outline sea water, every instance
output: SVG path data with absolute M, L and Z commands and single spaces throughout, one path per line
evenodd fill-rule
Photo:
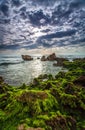
M 31 61 L 24 61 L 20 55 L 0 55 L 0 76 L 2 76 L 4 78 L 5 82 L 9 84 L 9 85 L 18 86 L 24 83 L 27 84 L 28 84 L 33 81 L 34 78 L 37 77 L 42 74 L 52 74 L 54 77 L 59 71 L 63 71 L 63 68 L 61 67 L 54 67 L 53 64 L 54 63 L 57 61 L 41 61 L 39 58 L 38 60 L 36 54 L 34 57 L 33 55 L 33 60 Z M 72 60 L 74 58 L 85 57 L 83 56 L 66 55 L 63 55 L 65 56 L 59 55 L 59 57 L 69 58 L 67 59 Z M 40 57 L 41 59 L 41 56 Z

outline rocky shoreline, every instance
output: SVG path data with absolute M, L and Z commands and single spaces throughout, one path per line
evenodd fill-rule
M 3 78 L 1 76 L 0 79 L 0 129 L 3 130 L 85 130 L 85 79 L 85 59 L 76 59 L 71 62 L 67 61 L 63 61 L 63 67 L 67 68 L 69 72 L 60 72 L 54 77 L 50 74 L 51 75 L 44 74 L 46 75 L 41 75 L 37 78 L 34 79 L 32 83 L 31 82 L 29 86 L 24 84 L 18 87 L 14 87 L 9 85 L 5 83 Z

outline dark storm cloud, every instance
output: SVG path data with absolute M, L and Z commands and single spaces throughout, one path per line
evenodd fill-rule
M 40 37 L 40 39 L 46 39 L 59 38 L 70 36 L 74 35 L 76 32 L 76 30 L 70 30 L 66 31 L 63 31 L 50 34 L 43 36 Z
M 49 16 L 44 14 L 42 10 L 40 10 L 36 12 L 31 12 L 29 15 L 29 16 L 31 23 L 38 26 L 38 25 L 42 25 L 44 23 L 40 23 L 40 20 L 43 19 L 45 20 L 44 25 L 47 23 L 50 23 L 50 17 Z
M 12 45 L 6 45 L 2 44 L 1 46 L 0 44 L 0 50 L 9 49 L 13 50 L 20 49 L 20 46 L 18 44 Z
M 12 0 L 12 5 L 15 6 L 20 6 L 21 3 L 20 0 Z

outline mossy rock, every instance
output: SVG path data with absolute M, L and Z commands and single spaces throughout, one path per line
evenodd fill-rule
M 57 116 L 53 117 L 46 121 L 46 123 L 49 127 L 50 125 L 51 130 L 77 130 L 76 127 L 76 120 L 70 117 L 66 118 L 68 117 L 60 116 Z

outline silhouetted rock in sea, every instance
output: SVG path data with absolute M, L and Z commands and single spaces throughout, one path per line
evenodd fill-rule
M 37 57 L 37 59 L 40 59 L 40 57 Z
M 47 56 L 42 56 L 41 59 L 41 61 L 57 61 L 57 63 L 54 63 L 53 66 L 63 66 L 63 62 L 65 61 L 69 61 L 67 60 L 69 59 L 56 57 L 56 55 L 57 54 L 54 53 L 50 54 L 50 55 L 46 57 Z
M 33 58 L 29 55 L 22 55 L 22 59 L 28 61 L 33 60 Z
M 44 56 L 42 56 L 41 59 L 41 61 L 47 61 L 47 58 Z
M 56 58 L 57 58 L 55 53 L 53 53 L 47 57 L 47 60 L 52 61 L 56 60 Z
M 57 59 L 55 58 L 57 58 L 55 53 L 53 53 L 48 56 L 47 57 L 47 58 L 44 56 L 41 57 L 41 61 L 53 61 Z

